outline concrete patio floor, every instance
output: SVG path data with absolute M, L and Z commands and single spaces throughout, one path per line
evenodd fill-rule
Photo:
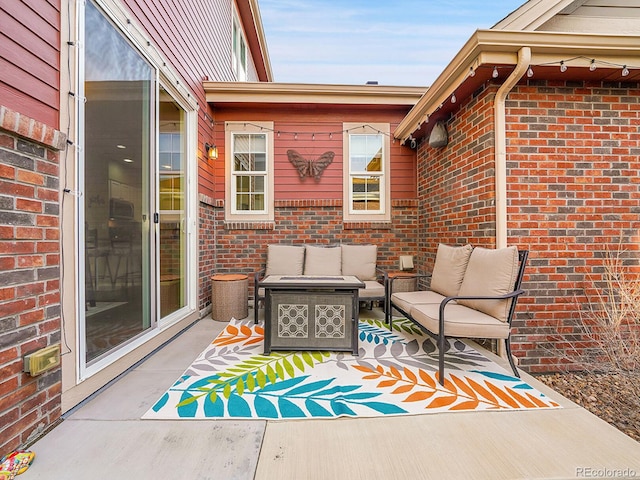
M 62 423 L 30 447 L 36 454 L 35 462 L 19 480 L 184 479 L 252 479 L 263 480 L 340 479 L 521 479 L 640 478 L 640 444 L 577 405 L 567 400 L 526 374 L 522 378 L 563 405 L 562 409 L 519 411 L 442 413 L 384 418 L 285 421 L 183 420 L 143 420 L 139 419 L 226 325 L 209 317 L 199 321 L 178 337 L 67 415 Z M 363 311 L 362 316 L 382 318 L 382 311 Z

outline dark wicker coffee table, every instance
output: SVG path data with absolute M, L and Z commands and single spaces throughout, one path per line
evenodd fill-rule
M 265 290 L 265 322 L 264 353 L 268 354 L 273 350 L 317 350 L 350 351 L 358 356 L 358 316 L 359 310 L 358 289 L 364 287 L 363 283 L 355 276 L 268 276 L 259 283 Z

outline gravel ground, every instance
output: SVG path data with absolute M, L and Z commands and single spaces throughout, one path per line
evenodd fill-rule
M 563 373 L 536 375 L 537 379 L 572 401 L 580 405 L 640 443 L 640 398 L 637 389 L 640 385 L 639 379 L 632 383 L 629 379 L 617 374 Z M 634 383 L 636 387 L 636 391 L 631 387 Z

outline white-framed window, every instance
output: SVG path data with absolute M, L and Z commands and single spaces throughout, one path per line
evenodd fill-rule
M 237 14 L 234 10 L 232 25 L 232 65 L 233 71 L 238 81 L 247 81 L 247 46 L 243 31 Z
M 273 201 L 273 187 L 274 183 L 273 172 L 273 122 L 227 122 L 225 126 L 226 130 L 226 143 L 229 147 L 226 155 L 227 169 L 225 200 L 227 220 L 249 220 L 260 221 L 273 220 L 274 216 Z
M 344 170 L 344 220 L 361 221 L 390 221 L 390 211 L 388 207 L 390 194 L 389 170 L 390 144 L 389 146 L 390 130 L 389 124 L 360 124 L 344 123 L 343 127 L 344 131 Z

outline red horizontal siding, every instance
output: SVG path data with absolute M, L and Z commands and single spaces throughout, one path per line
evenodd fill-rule
M 60 2 L 41 0 L 15 0 L 11 2 L 3 2 L 0 6 L 0 22 L 2 29 L 0 36 L 0 103 L 13 110 L 55 128 L 59 127 L 59 113 L 60 27 Z
M 343 153 L 342 128 L 342 123 L 318 121 L 317 123 L 297 123 L 290 120 L 290 115 L 285 115 L 286 121 L 277 121 L 283 116 L 279 114 L 275 119 L 274 130 L 282 132 L 274 136 L 274 156 L 275 200 L 306 198 L 323 199 L 334 199 L 342 197 L 342 157 Z M 315 160 L 325 152 L 330 151 L 334 152 L 335 156 L 332 163 L 326 168 L 318 181 L 313 178 L 300 178 L 299 172 L 289 160 L 287 150 L 294 150 L 306 160 Z M 332 138 L 329 138 L 329 132 L 333 132 Z
M 58 91 L 40 82 L 4 60 L 0 57 L 0 69 L 3 79 L 0 83 L 0 103 L 10 109 L 58 129 L 59 119 Z M 20 85 L 19 89 L 13 85 Z M 24 92 L 34 93 L 32 95 Z
M 247 108 L 220 107 L 216 109 L 215 141 L 219 148 L 219 159 L 216 164 L 215 198 L 224 198 L 224 158 L 225 153 L 224 130 L 226 121 L 244 121 L 251 122 L 274 121 L 274 200 L 321 199 L 331 199 L 342 200 L 343 190 L 343 123 L 369 124 L 376 123 L 389 123 L 392 131 L 406 113 L 404 107 L 393 110 L 385 108 L 381 111 L 376 111 L 370 106 L 361 107 L 355 106 L 301 106 L 293 107 L 286 105 L 268 107 L 255 105 L 255 109 Z M 391 195 L 393 199 L 416 198 L 416 151 L 391 140 L 391 163 L 390 167 Z M 289 149 L 295 150 L 306 159 L 316 159 L 325 151 L 333 151 L 335 155 L 333 162 L 327 167 L 318 181 L 312 178 L 300 178 L 298 171 L 289 161 L 287 153 Z
M 213 113 L 207 104 L 202 82 L 206 79 L 214 81 L 235 81 L 232 69 L 231 58 L 231 39 L 232 1 L 200 2 L 193 2 L 189 0 L 176 0 L 170 3 L 160 0 L 123 0 L 137 23 L 143 27 L 155 46 L 178 73 L 193 95 L 200 106 L 198 125 L 198 148 L 203 159 L 204 142 L 212 142 L 220 145 L 223 140 L 212 138 L 211 125 L 205 114 L 211 117 Z M 203 161 L 198 161 L 199 193 L 213 198 L 215 187 L 213 181 L 215 163 Z M 215 175 L 224 175 L 224 170 L 216 170 Z
M 55 0 L 22 0 L 25 5 L 31 8 L 32 11 L 37 13 L 37 15 L 52 26 L 57 27 L 60 25 L 60 2 Z
M 58 109 L 58 89 L 54 86 L 49 85 L 38 78 L 32 75 L 8 61 L 0 57 L 0 69 L 3 73 L 3 82 L 15 88 L 15 90 L 38 100 L 45 105 Z
M 47 61 L 43 61 L 42 54 L 46 53 L 49 58 L 47 60 L 54 61 L 58 54 L 58 51 L 45 45 L 38 46 L 30 45 L 27 39 L 19 39 L 14 37 L 13 41 L 18 41 L 13 48 L 9 48 L 11 39 L 4 38 L 0 39 L 0 57 L 21 70 L 30 74 L 30 76 L 51 87 L 57 88 L 59 81 L 59 71 L 56 63 L 52 64 Z M 35 53 L 39 51 L 40 57 Z M 24 86 L 17 85 L 19 88 Z
M 10 2 L 4 2 L 0 4 L 0 8 L 7 16 L 7 20 L 12 19 L 26 30 L 37 34 L 39 38 L 51 46 L 59 46 L 59 32 L 60 20 L 59 18 L 52 23 L 42 17 L 41 11 L 46 12 L 47 16 L 51 19 L 51 4 L 43 0 L 37 1 L 33 0 L 28 2 L 15 0 Z M 6 34 L 7 31 L 11 32 L 11 23 L 5 31 L 5 23 L 3 20 L 3 30 Z M 57 10 L 59 16 L 59 7 Z
M 392 199 L 415 199 L 417 196 L 417 155 L 416 150 L 411 149 L 406 146 L 401 146 L 399 141 L 397 140 L 391 144 L 391 181 Z M 397 124 L 392 125 L 392 132 Z
M 231 2 L 196 2 L 177 0 L 170 5 L 166 2 L 159 0 L 127 0 L 127 4 L 138 22 L 143 26 L 163 54 L 180 73 L 195 94 L 202 89 L 201 84 L 204 77 L 217 81 L 235 81 L 231 65 Z M 199 96 L 204 101 L 204 91 Z

